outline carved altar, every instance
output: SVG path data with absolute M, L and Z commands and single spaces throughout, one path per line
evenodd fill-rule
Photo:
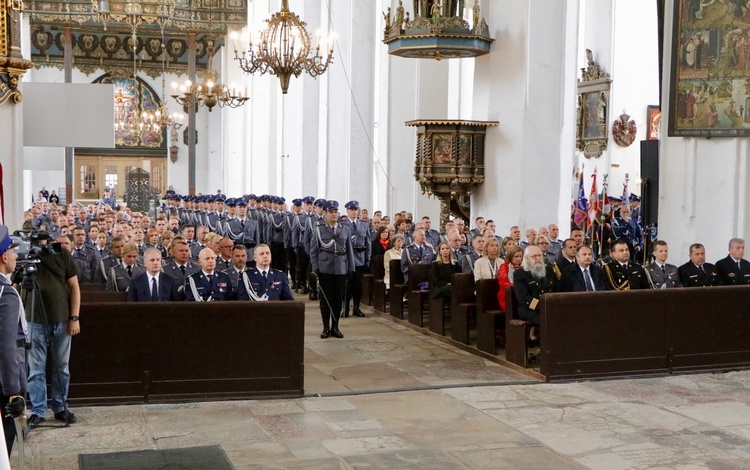
M 422 193 L 437 197 L 441 202 L 440 222 L 442 226 L 448 219 L 450 214 L 470 220 L 470 196 L 475 185 L 483 183 L 485 177 L 484 146 L 487 127 L 499 126 L 499 122 L 451 120 L 417 120 L 406 122 L 407 126 L 416 127 L 418 136 L 414 174 L 421 187 Z

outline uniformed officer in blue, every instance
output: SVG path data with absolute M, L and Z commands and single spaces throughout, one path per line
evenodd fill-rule
M 285 203 L 285 199 L 281 197 L 273 197 L 270 202 L 274 205 L 268 215 L 267 234 L 267 239 L 272 252 L 272 262 L 274 267 L 281 271 L 287 272 L 285 246 L 290 232 L 290 228 L 286 214 L 282 210 Z
M 26 322 L 24 310 L 19 294 L 12 286 L 10 278 L 16 267 L 16 261 L 18 256 L 14 249 L 16 245 L 10 237 L 6 226 L 0 224 L 0 388 L 0 410 L 8 454 L 10 454 L 16 434 L 16 430 L 13 418 L 21 415 L 25 409 L 25 402 L 23 397 L 27 388 L 27 372 L 25 362 L 25 339 L 28 328 Z
M 365 317 L 364 313 L 360 309 L 364 273 L 369 270 L 369 266 L 371 254 L 371 239 L 368 227 L 369 223 L 359 220 L 359 216 L 360 206 L 358 201 L 350 201 L 344 205 L 348 213 L 341 224 L 348 226 L 352 233 L 352 244 L 354 255 L 355 272 L 349 278 L 344 307 L 344 318 L 348 317 L 350 310 L 350 299 L 353 303 L 352 308 L 353 315 L 359 317 Z
M 271 261 L 271 255 L 270 246 L 263 244 L 259 244 L 254 251 L 254 260 L 257 266 L 247 270 L 241 274 L 238 285 L 237 296 L 238 300 L 266 301 L 289 300 L 294 300 L 287 278 L 286 274 L 270 267 Z
M 231 280 L 227 274 L 220 272 L 216 270 L 216 255 L 210 248 L 205 248 L 199 254 L 199 263 L 201 266 L 201 271 L 188 276 L 186 280 L 185 291 L 185 299 L 188 301 L 213 301 L 232 300 L 234 294 L 232 289 Z
M 327 201 L 324 206 L 325 219 L 319 222 L 312 233 L 310 247 L 310 257 L 312 268 L 319 280 L 320 298 L 320 305 L 323 323 L 323 330 L 320 336 L 325 339 L 331 336 L 338 338 L 344 338 L 338 326 L 346 286 L 347 276 L 355 271 L 353 247 L 351 241 L 352 234 L 348 228 L 338 223 L 338 201 Z
M 253 248 L 260 243 L 260 232 L 258 222 L 252 219 L 247 217 L 248 203 L 244 198 L 239 198 L 235 200 L 236 208 L 236 217 L 230 220 L 227 224 L 227 236 L 231 238 L 236 244 L 242 244 L 247 248 L 248 254 L 248 259 L 252 259 L 253 255 Z
M 308 284 L 309 256 L 306 248 L 309 229 L 309 220 L 313 215 L 313 204 L 315 200 L 311 195 L 302 199 L 302 210 L 298 213 L 294 219 L 292 227 L 292 243 L 296 251 L 297 257 L 297 282 L 302 294 L 305 295 L 309 293 Z
M 408 281 L 408 273 L 409 267 L 413 264 L 431 264 L 435 259 L 435 251 L 431 246 L 425 243 L 425 234 L 424 229 L 416 229 L 413 234 L 414 242 L 410 245 L 404 248 L 402 252 L 401 265 L 405 280 Z
M 308 218 L 307 235 L 304 241 L 305 245 L 305 249 L 309 258 L 310 246 L 313 240 L 313 235 L 318 224 L 321 220 L 325 220 L 323 208 L 326 202 L 326 199 L 316 199 L 313 204 L 313 211 Z M 308 271 L 308 280 L 309 296 L 310 300 L 318 300 L 318 280 L 316 276 L 310 275 L 313 271 L 311 262 Z

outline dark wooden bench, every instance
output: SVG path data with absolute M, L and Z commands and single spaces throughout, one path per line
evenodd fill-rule
M 408 285 L 408 319 L 410 323 L 420 327 L 424 326 L 424 314 L 429 298 L 429 291 L 421 291 L 418 286 L 422 283 L 428 282 L 431 265 L 419 264 L 413 264 L 409 266 Z
M 384 259 L 384 255 L 375 256 L 371 265 L 371 269 L 373 276 L 373 306 L 375 310 L 385 313 L 387 310 L 387 305 L 386 288 L 384 278 L 385 274 Z
M 389 302 L 391 316 L 396 318 L 403 319 L 403 311 L 404 297 L 407 292 L 407 288 L 401 267 L 401 261 L 397 259 L 393 259 L 389 261 L 390 279 Z
M 121 302 L 125 302 L 126 298 L 126 292 L 119 292 L 97 291 L 81 291 L 81 303 L 100 303 Z
M 263 397 L 299 397 L 303 395 L 304 345 L 304 302 L 243 302 L 231 302 L 85 303 L 81 305 L 84 333 L 73 338 L 70 362 L 71 383 L 69 396 L 71 405 L 247 399 Z
M 88 291 L 104 291 L 105 287 L 105 284 L 101 283 L 81 283 L 79 284 L 81 292 Z
M 497 354 L 497 326 L 498 320 L 504 317 L 505 313 L 501 308 L 498 301 L 499 282 L 495 279 L 484 279 L 476 282 L 476 304 L 477 326 L 477 348 L 482 351 L 492 354 Z
M 515 290 L 511 285 L 506 288 L 506 305 L 505 326 L 506 342 L 505 344 L 507 361 L 525 368 L 528 366 L 528 342 L 531 325 L 518 317 L 518 300 L 515 294 Z
M 362 302 L 369 306 L 373 306 L 374 294 L 374 282 L 375 278 L 372 270 L 372 266 L 378 262 L 378 258 L 380 258 L 379 262 L 382 266 L 383 261 L 382 259 L 382 255 L 378 255 L 370 260 L 370 267 L 369 271 L 363 275 L 362 294 Z
M 459 274 L 454 274 L 452 284 L 453 287 L 451 307 L 451 338 L 464 344 L 470 344 L 470 325 L 472 317 L 476 315 L 476 302 L 474 273 L 461 273 Z

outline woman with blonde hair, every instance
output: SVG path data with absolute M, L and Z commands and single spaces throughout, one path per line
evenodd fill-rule
M 451 301 L 452 289 L 452 278 L 453 274 L 461 273 L 461 269 L 452 255 L 452 250 L 450 244 L 446 242 L 441 242 L 437 251 L 438 254 L 436 260 L 432 263 L 429 275 L 429 280 L 431 291 L 430 297 L 433 299 L 441 298 L 447 301 Z
M 402 256 L 402 251 L 404 243 L 404 235 L 396 234 L 391 237 L 391 242 L 392 248 L 385 252 L 384 257 L 384 267 L 385 271 L 384 278 L 384 282 L 386 286 L 386 290 L 390 288 L 390 262 L 392 259 L 396 259 L 400 260 Z
M 482 257 L 475 262 L 474 273 L 475 281 L 478 281 L 482 279 L 497 279 L 500 267 L 504 263 L 503 259 L 499 257 L 500 249 L 499 241 L 495 237 L 491 237 L 487 241 L 484 248 Z

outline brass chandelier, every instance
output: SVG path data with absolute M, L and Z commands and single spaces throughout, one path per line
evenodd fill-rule
M 243 51 L 239 52 L 236 32 L 232 33 L 235 53 L 235 59 L 239 61 L 241 69 L 250 75 L 258 72 L 262 75 L 268 73 L 279 77 L 283 95 L 287 93 L 292 74 L 297 78 L 303 71 L 314 78 L 325 73 L 333 58 L 334 34 L 330 32 L 326 40 L 319 31 L 317 37 L 317 46 L 311 56 L 312 47 L 311 38 L 306 28 L 306 24 L 295 14 L 289 10 L 288 0 L 281 0 L 281 11 L 274 13 L 270 19 L 265 20 L 267 28 L 261 32 L 255 42 L 251 34 L 247 41 L 247 48 L 243 43 Z M 327 56 L 323 56 L 327 44 Z
M 204 73 L 203 82 L 194 83 L 188 79 L 181 85 L 175 82 L 172 83 L 173 94 L 171 96 L 181 105 L 186 112 L 190 107 L 206 106 L 210 112 L 215 106 L 235 108 L 242 106 L 248 101 L 247 88 L 241 89 L 234 85 L 227 86 L 221 83 L 218 73 L 212 69 L 212 61 L 215 50 L 213 41 L 208 40 L 207 52 L 209 56 L 207 69 Z

